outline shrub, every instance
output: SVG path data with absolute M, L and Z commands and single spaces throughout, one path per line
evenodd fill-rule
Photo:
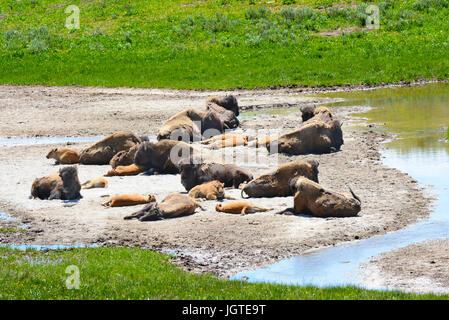
M 253 8 L 249 9 L 245 12 L 245 18 L 251 20 L 257 20 L 262 18 L 266 18 L 270 15 L 271 11 L 265 7 L 263 6 L 260 7 L 254 10 Z

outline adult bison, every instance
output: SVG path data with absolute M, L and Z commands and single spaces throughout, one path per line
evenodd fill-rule
M 211 110 L 216 111 L 223 123 L 225 129 L 233 129 L 239 126 L 239 121 L 237 116 L 239 116 L 239 109 L 238 105 L 237 100 L 234 96 L 229 95 L 222 98 L 216 97 L 210 97 L 207 99 L 206 106 L 207 110 Z
M 250 197 L 281 197 L 294 195 L 290 183 L 293 178 L 300 176 L 304 176 L 318 183 L 318 169 L 319 163 L 314 160 L 300 160 L 302 161 L 291 162 L 281 166 L 275 170 L 262 175 L 246 184 L 242 189 L 242 197 L 245 192 Z
M 243 183 L 252 180 L 253 178 L 252 174 L 248 171 L 236 165 L 232 164 L 208 163 L 194 163 L 190 160 L 186 161 L 184 160 L 180 162 L 181 182 L 188 192 L 190 190 L 194 187 L 210 181 L 217 180 L 223 183 L 225 187 L 231 187 L 238 188 Z
M 82 198 L 81 193 L 80 195 L 81 185 L 78 176 L 78 172 L 76 167 L 65 167 L 60 169 L 58 173 L 35 179 L 32 185 L 31 194 L 34 199 L 51 200 L 55 199 L 68 200 L 74 200 Z
M 195 158 L 197 153 L 195 149 L 190 145 L 181 141 L 167 140 L 163 140 L 156 142 L 143 142 L 137 149 L 134 160 L 135 165 L 143 167 L 153 172 L 172 174 L 170 173 L 179 173 L 178 162 L 184 159 L 191 159 L 191 157 Z
M 286 153 L 295 155 L 312 154 L 318 154 L 329 153 L 338 151 L 344 142 L 341 128 L 341 124 L 338 120 L 333 120 L 328 123 L 314 117 L 306 122 L 298 129 L 292 132 L 282 135 L 266 146 L 270 153 Z
M 136 145 L 141 143 L 140 138 L 131 132 L 118 132 L 108 136 L 100 141 L 95 143 L 81 152 L 79 157 L 80 159 L 80 163 L 88 165 L 104 165 L 108 164 L 111 160 L 117 153 L 121 151 L 130 149 Z
M 113 169 L 117 168 L 119 166 L 128 166 L 134 164 L 134 161 L 135 155 L 140 145 L 140 143 L 126 150 L 123 150 L 115 154 L 112 158 L 109 163 Z
M 147 205 L 142 209 L 128 216 L 124 216 L 125 220 L 137 218 L 141 221 L 151 221 L 164 219 L 177 217 L 187 215 L 193 214 L 200 205 L 194 200 L 190 196 L 182 194 L 170 194 L 159 203 L 151 203 Z
M 294 208 L 287 209 L 279 213 L 282 214 L 288 213 L 299 214 L 309 214 L 318 217 L 352 217 L 357 215 L 361 209 L 361 200 L 349 188 L 351 195 L 347 195 L 327 190 L 317 183 L 304 177 L 299 177 L 294 184 L 294 188 L 296 191 L 294 199 Z

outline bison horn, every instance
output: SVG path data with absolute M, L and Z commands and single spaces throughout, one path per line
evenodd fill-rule
M 355 198 L 357 200 L 361 203 L 361 201 L 359 197 L 354 193 L 350 186 L 348 186 L 349 189 L 354 199 Z

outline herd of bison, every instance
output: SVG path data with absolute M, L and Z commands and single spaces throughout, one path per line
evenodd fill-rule
M 57 164 L 111 165 L 111 169 L 104 176 L 128 176 L 142 174 L 180 174 L 181 182 L 189 194 L 178 193 L 169 195 L 158 203 L 153 195 L 125 194 L 112 196 L 102 205 L 114 207 L 146 204 L 142 209 L 124 218 L 127 219 L 137 218 L 141 221 L 157 220 L 193 214 L 197 208 L 203 208 L 196 200 L 217 201 L 216 210 L 220 212 L 243 214 L 271 210 L 267 208 L 263 208 L 246 201 L 230 201 L 223 204 L 222 199 L 236 200 L 225 195 L 225 188 L 239 188 L 243 198 L 294 196 L 294 206 L 278 213 L 287 214 L 306 214 L 319 217 L 347 217 L 357 215 L 361 208 L 361 200 L 351 191 L 348 195 L 328 190 L 318 183 L 318 162 L 314 160 L 292 161 L 254 179 L 250 171 L 237 165 L 204 160 L 199 156 L 191 142 L 198 141 L 212 149 L 242 146 L 249 148 L 266 148 L 270 154 L 281 153 L 296 155 L 330 153 L 338 151 L 343 143 L 343 138 L 340 121 L 335 120 L 328 107 L 301 107 L 302 117 L 297 130 L 282 135 L 275 139 L 266 138 L 261 139 L 230 132 L 240 125 L 238 120 L 239 110 L 236 98 L 232 95 L 221 98 L 211 97 L 207 99 L 205 110 L 190 109 L 180 112 L 167 120 L 159 131 L 156 142 L 149 141 L 148 137 L 140 137 L 131 132 L 120 132 L 110 135 L 80 152 L 70 149 L 52 149 L 46 157 L 55 159 Z M 78 178 L 78 166 L 65 166 L 56 173 L 35 180 L 32 185 L 31 194 L 34 199 L 47 199 L 76 200 L 82 198 L 80 189 L 104 188 L 108 187 L 108 180 L 103 177 L 95 178 L 81 184 Z

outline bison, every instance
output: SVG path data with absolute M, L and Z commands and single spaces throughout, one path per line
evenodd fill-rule
M 281 211 L 280 214 L 290 213 L 297 214 L 309 214 L 318 217 L 352 217 L 357 215 L 361 209 L 361 201 L 353 192 L 349 187 L 351 195 L 347 195 L 327 190 L 317 183 L 304 177 L 299 177 L 294 184 L 294 189 L 296 192 L 294 198 L 294 208 Z
M 181 194 L 170 194 L 159 203 L 151 203 L 147 205 L 142 209 L 128 216 L 124 216 L 125 220 L 137 218 L 141 221 L 151 221 L 164 219 L 177 217 L 187 215 L 193 214 L 198 207 L 202 208 L 197 202 L 187 195 Z
M 51 200 L 55 199 L 68 200 L 76 200 L 82 198 L 80 193 L 81 187 L 78 176 L 78 172 L 76 167 L 72 166 L 61 168 L 58 173 L 35 179 L 32 185 L 31 194 L 34 199 L 38 198 L 44 200 L 46 199 Z
M 279 167 L 275 170 L 262 175 L 246 184 L 242 189 L 242 197 L 245 192 L 250 197 L 284 197 L 293 195 L 290 184 L 291 180 L 298 176 L 304 176 L 314 181 L 318 182 L 318 169 L 319 163 L 314 160 L 301 160 L 303 161 L 291 162 Z
M 100 141 L 95 143 L 89 147 L 83 150 L 80 154 L 80 163 L 88 165 L 104 165 L 108 164 L 111 160 L 117 153 L 121 151 L 130 149 L 136 145 L 141 143 L 141 139 L 131 132 L 118 132 L 108 136 Z
M 180 161 L 181 182 L 188 192 L 194 187 L 210 181 L 217 180 L 223 183 L 225 187 L 231 187 L 238 188 L 243 183 L 252 180 L 253 178 L 252 174 L 248 171 L 236 165 L 232 164 L 208 163 L 197 164 L 192 161 Z

